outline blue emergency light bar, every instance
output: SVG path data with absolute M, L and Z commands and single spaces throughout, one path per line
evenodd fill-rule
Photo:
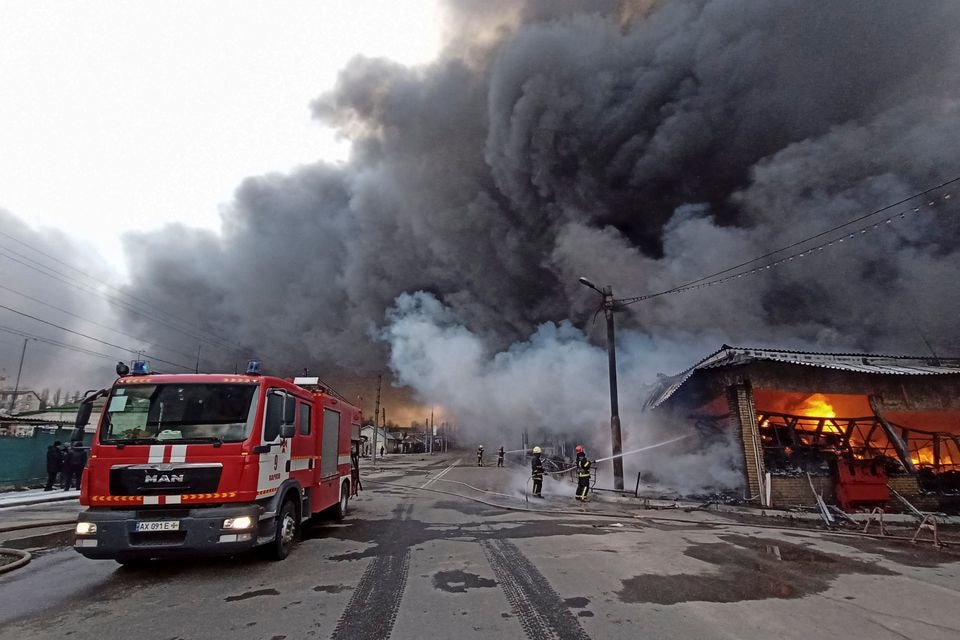
M 261 375 L 261 362 L 256 360 L 252 360 L 248 362 L 246 371 L 246 375 Z
M 148 361 L 141 360 L 137 360 L 132 363 L 131 371 L 133 375 L 148 375 L 150 372 L 150 366 Z

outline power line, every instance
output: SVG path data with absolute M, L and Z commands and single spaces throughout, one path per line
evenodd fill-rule
M 118 294 L 138 302 L 146 308 L 153 311 L 175 319 L 185 326 L 192 327 L 196 330 L 222 341 L 227 345 L 232 345 L 229 340 L 215 333 L 184 322 L 152 304 L 134 295 L 102 282 L 101 279 L 86 272 L 8 233 L 0 231 L 0 236 L 5 237 L 65 267 L 82 275 L 100 286 L 104 286 Z M 13 251 L 7 248 L 8 251 Z
M 77 280 L 70 276 L 8 247 L 0 247 L 0 251 L 10 253 L 34 264 L 28 264 L 5 255 L 4 257 L 39 271 L 43 274 L 112 301 L 152 320 L 159 321 L 159 319 L 145 315 L 144 310 L 166 317 L 169 322 L 175 322 L 181 326 L 172 327 L 184 333 L 188 333 L 182 327 L 205 334 L 204 340 L 214 345 L 218 342 L 231 349 L 237 347 L 228 340 L 213 332 L 196 327 L 168 313 L 162 309 L 118 288 L 103 282 L 98 278 L 35 247 L 7 233 L 0 231 L 0 236 L 6 237 L 49 259 L 54 261 L 78 273 L 94 283 L 98 287 L 102 287 L 114 291 L 117 295 L 134 300 L 144 308 L 140 310 L 133 309 L 132 303 L 109 296 L 98 291 L 90 291 L 87 284 Z
M 190 370 L 195 368 L 166 360 L 137 349 L 133 349 L 112 343 L 74 330 L 12 308 L 4 305 L 0 304 L 0 309 L 4 309 L 16 314 L 42 323 L 53 327 L 111 347 L 136 354 L 141 354 L 153 360 L 174 366 Z
M 114 362 L 118 360 L 117 356 L 102 353 L 79 347 L 20 330 L 0 325 L 0 332 L 3 332 L 15 335 L 82 354 L 105 359 Z M 168 372 L 160 370 L 153 370 L 153 374 L 163 374 Z
M 115 356 L 105 354 L 65 343 L 20 330 L 0 325 L 0 331 L 51 345 L 88 355 L 104 358 L 111 360 L 116 360 Z
M 201 342 L 205 342 L 217 348 L 225 348 L 238 353 L 239 347 L 228 342 L 220 340 L 214 340 L 208 337 L 194 333 L 161 318 L 154 314 L 136 308 L 128 302 L 100 291 L 67 275 L 50 268 L 22 254 L 5 247 L 0 246 L 0 256 L 34 270 L 46 276 L 79 290 L 95 295 L 121 307 L 140 317 L 152 322 L 161 324 Z M 12 257 L 7 253 L 23 258 L 23 260 Z
M 82 321 L 102 328 L 112 332 L 141 342 L 150 343 L 166 350 L 190 358 L 195 354 L 183 352 L 168 346 L 162 345 L 122 331 L 90 319 L 81 316 L 66 309 L 56 306 L 34 297 L 11 288 L 0 284 L 0 288 L 42 305 L 78 319 Z
M 826 230 L 797 241 L 741 263 L 674 287 L 654 293 L 615 300 L 618 306 L 625 306 L 649 299 L 719 284 L 731 280 L 749 276 L 804 256 L 813 251 L 820 251 L 873 229 L 879 228 L 881 224 L 890 224 L 896 220 L 903 220 L 908 212 L 919 213 L 921 208 L 906 209 L 884 220 L 859 227 L 850 232 L 818 245 L 812 246 L 755 268 L 725 276 L 724 275 L 750 265 L 831 234 L 873 217 L 928 194 L 960 181 L 959 176 L 935 186 Z M 946 193 L 938 198 L 946 201 L 951 199 L 952 194 Z M 935 205 L 937 197 L 927 203 L 930 208 Z

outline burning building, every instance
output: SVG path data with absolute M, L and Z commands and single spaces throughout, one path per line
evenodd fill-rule
M 960 505 L 960 359 L 862 354 L 833 354 L 724 346 L 677 376 L 663 377 L 645 405 L 650 410 L 687 420 L 702 434 L 731 429 L 742 446 L 744 497 L 769 507 L 810 504 L 814 499 L 811 483 L 826 500 L 844 507 L 881 506 L 890 501 L 890 490 L 923 509 L 956 511 Z

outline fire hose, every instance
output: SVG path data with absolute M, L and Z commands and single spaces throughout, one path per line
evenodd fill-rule
M 17 559 L 9 563 L 0 565 L 0 575 L 17 569 L 29 563 L 32 557 L 30 553 L 22 550 L 5 548 L 0 548 L 0 556 L 15 556 Z
M 456 497 L 501 510 L 550 515 L 559 515 L 602 518 L 622 520 L 626 518 L 638 519 L 642 516 L 608 512 L 562 509 L 540 509 L 532 507 L 500 504 L 479 498 L 454 492 L 427 487 L 418 487 L 392 482 L 367 479 L 371 483 L 398 488 L 410 491 L 423 491 Z M 652 516 L 657 521 L 713 527 L 732 527 L 755 528 L 780 531 L 805 531 L 805 528 L 779 525 L 730 522 L 708 522 L 674 517 Z M 860 531 L 831 531 L 830 535 L 863 539 L 887 540 L 913 543 L 913 539 L 908 537 L 865 533 Z M 503 496 L 507 495 L 480 489 L 469 484 L 451 480 L 450 482 L 462 484 L 482 493 L 489 493 Z M 941 540 L 941 547 L 955 546 L 957 542 L 945 542 Z

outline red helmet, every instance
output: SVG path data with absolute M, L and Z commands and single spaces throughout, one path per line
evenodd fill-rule
M 584 447 L 581 445 L 577 445 L 575 449 L 576 453 L 583 453 L 584 451 Z

